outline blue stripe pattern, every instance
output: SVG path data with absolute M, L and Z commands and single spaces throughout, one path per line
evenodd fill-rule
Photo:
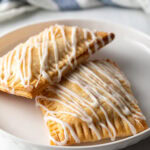
M 65 9 L 70 10 L 76 10 L 81 9 L 76 0 L 54 0 L 54 1 L 58 6 L 60 9 L 61 10 L 67 10 Z
M 107 5 L 117 5 L 113 3 L 112 0 L 98 0 L 100 1 Z
M 122 8 L 138 8 L 140 7 L 145 10 L 145 12 L 149 13 L 150 11 L 148 8 L 148 7 L 150 8 L 150 4 L 149 5 L 143 0 L 143 1 L 141 0 L 143 4 L 140 4 L 139 2 L 139 6 L 131 0 L 126 1 L 120 0 L 0 0 L 0 22 L 8 20 L 24 13 L 29 12 L 36 10 L 40 7 L 44 9 L 55 10 L 59 11 L 58 10 L 62 11 L 67 10 L 79 10 L 88 8 L 101 7 L 105 5 L 110 6 Z M 11 10 L 13 10 L 13 14 L 12 12 Z M 145 4 L 145 8 L 144 6 Z
M 111 0 L 98 0 L 101 2 L 105 5 L 111 6 L 118 7 L 122 8 L 123 7 L 115 3 Z
M 27 4 L 29 5 L 33 5 L 44 8 L 52 10 L 58 10 L 57 8 L 59 8 L 59 10 L 75 10 L 79 10 L 84 8 L 97 7 L 104 5 L 106 5 L 118 7 L 125 7 L 125 5 L 121 5 L 121 2 L 118 4 L 112 0 L 0 0 L 0 6 L 2 6 L 2 4 L 6 3 L 11 5 L 12 4 L 8 2 L 13 2 L 15 3 L 17 8 L 18 8 L 18 4 L 17 6 L 18 3 L 20 8 L 21 7 Z M 55 3 L 57 7 L 53 8 L 54 5 L 51 3 Z M 15 7 L 16 6 L 13 6 L 9 8 Z M 96 3 L 95 4 L 95 5 L 92 4 Z M 91 2 L 91 7 L 90 5 Z M 3 8 L 2 9 L 3 11 Z

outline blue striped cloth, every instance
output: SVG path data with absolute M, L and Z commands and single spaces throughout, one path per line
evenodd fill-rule
M 150 0 L 0 0 L 0 21 L 4 21 L 12 18 L 22 14 L 26 12 L 37 10 L 39 8 L 47 9 L 53 11 L 53 10 L 58 11 L 71 10 L 77 10 L 89 8 L 98 7 L 102 6 L 107 5 L 118 7 L 123 7 L 138 8 L 142 8 L 145 12 L 150 13 Z

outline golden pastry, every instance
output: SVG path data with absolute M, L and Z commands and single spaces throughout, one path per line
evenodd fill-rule
M 44 116 L 45 121 L 49 129 L 50 145 L 70 145 L 80 143 L 101 141 L 102 142 L 106 140 L 114 140 L 117 138 L 124 138 L 130 136 L 147 129 L 147 126 L 144 115 L 143 115 L 131 90 L 130 83 L 115 63 L 109 60 L 104 61 L 93 61 L 89 62 L 85 65 L 81 65 L 72 73 L 67 76 L 58 84 L 56 84 L 52 89 L 51 87 L 44 90 L 41 95 L 36 97 L 36 101 L 38 105 L 42 109 Z
M 0 58 L 0 90 L 6 92 L 25 97 L 32 98 L 36 95 L 48 85 L 60 81 L 62 76 L 78 64 L 86 60 L 89 56 L 100 48 L 112 41 L 114 38 L 114 34 L 95 31 L 91 31 L 87 29 L 83 29 L 79 27 L 58 25 L 53 25 L 46 29 L 42 32 L 30 38 L 24 43 L 18 45 L 11 51 L 7 53 L 7 54 Z

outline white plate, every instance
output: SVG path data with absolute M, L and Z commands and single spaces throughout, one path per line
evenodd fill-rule
M 133 90 L 137 99 L 142 110 L 146 116 L 148 124 L 150 125 L 150 110 L 149 112 L 150 103 L 149 99 L 150 95 L 150 37 L 140 32 L 115 24 L 109 23 L 109 22 L 89 20 L 58 20 L 52 21 L 45 23 L 41 23 L 24 27 L 8 34 L 0 38 L 0 56 L 1 56 L 11 49 L 17 44 L 25 40 L 30 36 L 42 30 L 49 25 L 54 24 L 78 25 L 83 27 L 105 31 L 112 32 L 116 33 L 116 39 L 109 45 L 104 48 L 101 52 L 96 54 L 94 57 L 101 58 L 109 58 L 115 60 L 119 65 L 122 71 L 126 74 L 128 78 L 131 82 Z M 0 149 L 5 150 L 23 150 L 28 150 L 26 149 L 35 150 L 47 150 L 49 149 L 54 150 L 58 150 L 58 147 L 48 145 L 48 139 L 47 130 L 44 124 L 40 110 L 35 107 L 34 101 L 23 98 L 10 95 L 0 92 Z M 83 149 L 104 150 L 109 150 L 122 148 L 137 142 L 142 139 L 150 135 L 150 129 L 147 130 L 134 136 L 121 140 L 113 142 L 100 145 L 85 146 L 67 147 L 59 147 L 59 149 L 77 149 L 81 148 Z

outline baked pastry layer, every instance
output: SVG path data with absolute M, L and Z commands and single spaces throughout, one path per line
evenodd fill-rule
M 109 60 L 105 60 L 103 61 L 91 61 L 84 65 L 80 65 L 74 72 L 64 78 L 60 83 L 61 84 L 57 84 L 52 88 L 50 87 L 44 90 L 41 95 L 36 97 L 37 106 L 38 104 L 43 112 L 45 121 L 48 127 L 50 135 L 49 136 L 51 145 L 70 145 L 80 143 L 102 141 L 109 140 L 109 139 L 113 141 L 117 138 L 122 138 L 130 136 L 147 129 L 147 125 L 144 117 L 131 90 L 130 84 L 128 80 L 115 63 Z
M 50 84 L 52 84 L 60 81 L 62 76 L 79 64 L 86 60 L 89 56 L 100 48 L 112 41 L 114 38 L 114 34 L 96 31 L 92 31 L 78 27 L 73 26 L 53 25 L 46 29 L 42 32 L 30 38 L 24 43 L 18 45 L 11 51 L 4 56 L 0 58 L 0 90 L 2 91 L 29 98 L 35 97 L 41 91 Z

